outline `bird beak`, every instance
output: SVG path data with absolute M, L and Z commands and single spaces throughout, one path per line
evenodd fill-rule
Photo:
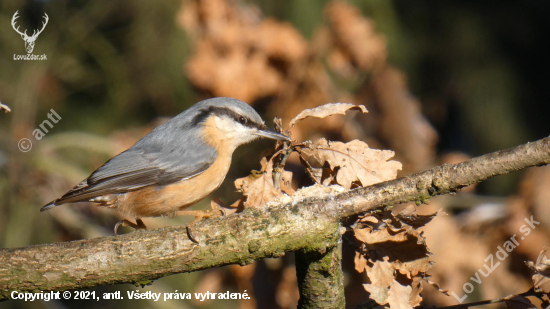
M 271 139 L 286 141 L 291 141 L 291 139 L 290 138 L 286 136 L 276 132 L 270 129 L 266 129 L 262 130 L 258 130 L 255 134 L 259 136 Z

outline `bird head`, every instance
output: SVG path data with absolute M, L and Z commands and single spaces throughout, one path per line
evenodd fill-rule
M 203 135 L 209 144 L 216 144 L 223 143 L 233 150 L 239 146 L 257 139 L 261 137 L 277 140 L 283 140 L 290 141 L 290 138 L 274 131 L 266 127 L 263 120 L 253 108 L 244 102 L 230 98 L 215 98 L 200 102 L 200 111 L 192 122 L 196 125 L 203 125 L 205 134 Z

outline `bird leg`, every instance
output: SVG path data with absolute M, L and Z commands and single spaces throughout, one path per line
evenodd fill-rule
M 211 202 L 211 210 L 206 211 L 200 210 L 182 210 L 175 212 L 174 216 L 185 216 L 187 215 L 195 217 L 193 221 L 189 224 L 195 223 L 203 218 L 207 218 L 219 216 L 215 212 L 219 211 L 223 217 L 226 215 L 225 206 L 220 199 L 215 197 Z
M 116 223 L 114 230 L 115 235 L 118 235 L 117 231 L 120 226 L 126 226 L 131 227 L 137 230 L 138 229 L 147 229 L 145 225 L 141 219 L 140 218 L 136 218 L 136 223 L 134 223 L 126 219 L 124 219 Z

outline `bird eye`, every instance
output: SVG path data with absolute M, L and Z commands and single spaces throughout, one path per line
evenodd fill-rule
M 247 118 L 243 116 L 240 116 L 238 120 L 238 122 L 242 124 L 246 124 L 247 122 Z

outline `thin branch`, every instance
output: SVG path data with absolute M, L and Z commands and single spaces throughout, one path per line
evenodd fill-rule
M 286 141 L 282 143 L 282 147 L 278 152 L 274 154 L 272 158 L 275 158 L 276 156 L 280 156 L 276 162 L 275 166 L 273 168 L 273 181 L 275 189 L 278 191 L 280 190 L 280 181 L 284 167 L 289 157 L 293 150 L 290 144 L 290 143 Z
M 419 204 L 426 203 L 431 197 L 455 192 L 462 188 L 482 181 L 492 177 L 531 167 L 540 166 L 550 164 L 550 136 L 534 142 L 476 157 L 464 162 L 452 165 L 445 164 L 434 168 L 405 177 L 349 191 L 335 197 L 335 201 L 339 206 L 340 217 L 345 217 L 382 207 L 415 200 Z
M 420 309 L 424 308 L 437 309 L 461 309 L 468 308 L 485 305 L 498 303 L 507 301 L 512 299 L 516 297 L 521 297 L 534 296 L 538 298 L 542 298 L 547 293 L 541 292 L 535 292 L 533 287 L 527 291 L 522 293 L 509 295 L 505 297 L 488 300 L 474 302 L 455 305 L 449 306 L 443 306 L 439 307 L 435 306 L 424 306 L 414 307 Z
M 168 227 L 151 231 L 138 231 L 120 236 L 0 250 L 0 299 L 8 298 L 11 291 L 34 291 L 63 290 L 119 283 L 147 284 L 154 279 L 176 273 L 188 272 L 236 263 L 245 264 L 267 257 L 281 256 L 290 251 L 322 251 L 340 237 L 337 227 L 341 218 L 398 203 L 415 200 L 419 203 L 426 202 L 430 197 L 451 192 L 491 177 L 534 166 L 541 166 L 550 163 L 550 137 L 535 142 L 475 158 L 460 164 L 442 166 L 399 179 L 364 188 L 355 189 L 335 196 L 313 197 L 293 196 L 293 202 L 270 206 L 260 210 L 248 209 L 241 213 L 219 218 L 204 219 L 194 226 L 193 234 L 199 243 L 194 243 L 188 239 L 185 227 Z

